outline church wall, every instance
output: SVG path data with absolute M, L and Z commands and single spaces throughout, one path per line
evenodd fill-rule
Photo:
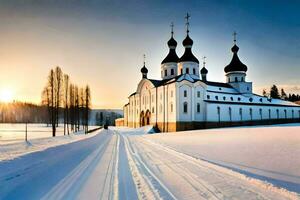
M 263 120 L 282 119 L 295 119 L 300 118 L 299 113 L 300 115 L 300 107 L 277 106 L 267 106 L 235 104 L 225 104 L 209 103 L 208 101 L 207 106 L 208 111 L 207 116 L 207 122 L 216 122 L 220 121 L 223 122 L 230 121 L 234 122 L 243 121 Z M 230 107 L 231 109 L 231 119 L 230 116 Z M 268 113 L 270 109 L 270 114 Z M 278 109 L 278 114 L 276 113 Z M 218 110 L 219 107 L 219 112 Z

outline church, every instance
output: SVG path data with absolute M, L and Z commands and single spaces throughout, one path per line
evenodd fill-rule
M 246 79 L 248 67 L 241 62 L 238 56 L 239 48 L 236 43 L 236 34 L 234 34 L 234 43 L 231 49 L 232 53 L 232 58 L 229 64 L 224 67 L 226 83 L 209 81 L 207 76 L 208 72 L 205 65 L 205 59 L 200 70 L 199 61 L 192 51 L 193 41 L 189 35 L 189 16 L 187 13 L 186 20 L 186 36 L 182 43 L 185 50 L 183 55 L 179 58 L 176 52 L 177 43 L 174 37 L 172 26 L 171 37 L 167 43 L 169 48 L 169 54 L 161 61 L 161 80 L 155 80 L 147 77 L 148 70 L 145 65 L 141 69 L 142 78 L 138 84 L 136 91 L 128 97 L 129 101 L 123 108 L 124 112 L 124 117 L 122 121 L 122 125 L 130 127 L 139 127 L 147 125 L 152 125 L 162 132 L 169 132 L 186 130 L 245 125 L 255 125 L 300 122 L 300 106 L 291 102 L 258 95 L 252 92 L 252 82 Z

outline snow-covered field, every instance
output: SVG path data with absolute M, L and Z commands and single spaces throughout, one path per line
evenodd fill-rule
M 67 142 L 57 146 L 49 146 L 36 152 L 19 155 L 15 154 L 14 159 L 0 161 L 0 199 L 151 199 L 279 199 L 300 199 L 299 184 L 299 144 L 300 125 L 288 126 L 230 128 L 192 131 L 173 133 L 145 134 L 151 127 L 136 129 L 111 127 L 110 130 L 102 130 L 88 136 L 82 135 L 80 139 Z M 58 137 L 54 143 L 65 139 Z M 288 181 L 290 185 L 279 185 Z M 37 139 L 42 143 L 42 139 Z
M 21 123 L 16 123 L 12 124 L 8 123 L 0 123 L 0 145 L 2 144 L 13 143 L 21 141 L 24 141 L 25 137 L 25 133 L 26 125 Z M 52 137 L 52 130 L 51 126 L 47 126 L 46 124 L 28 124 L 27 127 L 27 136 L 28 140 L 30 140 L 40 138 L 47 138 Z M 60 136 L 64 135 L 64 129 L 63 124 L 59 124 L 56 131 L 56 136 Z M 90 129 L 96 128 L 96 126 L 89 126 Z

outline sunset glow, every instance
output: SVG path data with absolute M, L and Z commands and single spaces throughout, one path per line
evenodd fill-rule
M 8 89 L 4 88 L 6 89 L 1 89 L 0 92 L 0 102 L 6 102 L 4 103 L 12 102 L 13 98 L 13 94 L 12 90 Z

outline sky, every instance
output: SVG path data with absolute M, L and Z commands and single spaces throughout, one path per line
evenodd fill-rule
M 288 92 L 300 93 L 300 11 L 300 2 L 295 0 L 283 1 L 224 0 L 220 1 L 196 0 L 175 1 L 167 0 L 162 1 L 154 0 L 145 1 L 131 0 L 38 0 L 0 0 L 0 91 L 10 91 L 11 96 L 17 100 L 37 103 L 41 102 L 41 92 L 45 84 L 50 69 L 59 66 L 70 76 L 72 82 L 82 86 L 89 84 L 92 91 L 92 102 L 93 108 L 121 108 L 128 101 L 127 97 L 135 91 L 142 76 L 140 70 L 143 64 L 143 54 L 146 54 L 146 65 L 149 71 L 148 77 L 155 79 L 160 79 L 160 64 L 168 52 L 167 42 L 170 37 L 170 23 L 174 22 L 175 38 L 178 42 L 177 53 L 180 57 L 183 53 L 182 41 L 185 37 L 185 21 L 184 17 L 188 11 L 191 15 L 190 22 L 190 36 L 194 40 L 193 53 L 200 61 L 203 56 L 207 57 L 208 80 L 225 82 L 224 68 L 230 61 L 232 55 L 230 49 L 233 44 L 232 32 L 237 31 L 237 43 L 240 48 L 239 55 L 242 62 L 248 66 L 247 81 L 253 81 L 254 91 L 260 94 L 264 88 L 268 89 L 273 83 L 283 88 Z

